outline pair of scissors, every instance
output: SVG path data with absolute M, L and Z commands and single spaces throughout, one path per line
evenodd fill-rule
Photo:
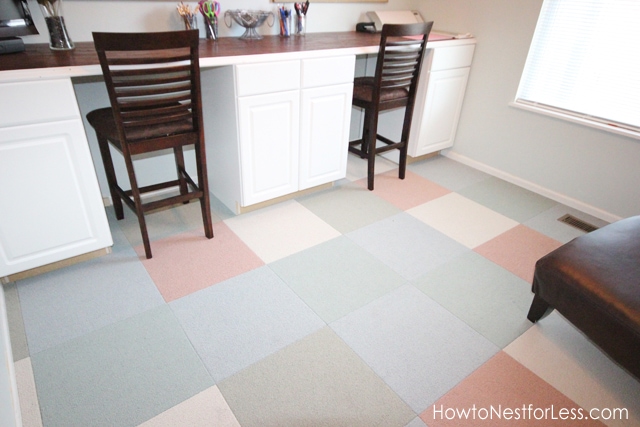
M 208 1 L 207 4 L 209 14 L 210 14 L 217 18 L 219 14 L 220 10 L 220 4 L 216 1 Z
M 211 22 L 216 21 L 220 10 L 220 4 L 214 0 L 214 2 L 210 1 L 201 1 L 200 4 L 200 9 L 202 14 Z

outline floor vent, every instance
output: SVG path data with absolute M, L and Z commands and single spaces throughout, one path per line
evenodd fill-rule
M 584 221 L 569 214 L 567 214 L 557 219 L 562 222 L 576 228 L 586 232 L 596 231 L 599 227 L 597 227 Z

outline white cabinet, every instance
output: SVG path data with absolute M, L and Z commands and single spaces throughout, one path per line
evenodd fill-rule
M 242 198 L 243 206 L 247 206 L 297 191 L 298 187 L 299 118 L 299 107 L 300 99 L 298 90 L 238 98 L 238 113 L 241 118 L 241 123 L 239 127 L 240 161 L 242 173 Z
M 2 105 L 0 113 L 0 278 L 5 276 L 111 246 L 112 240 L 93 164 L 70 79 L 0 84 L 0 98 L 13 100 Z
M 475 45 L 469 45 L 430 49 L 425 66 L 428 73 L 422 73 L 417 95 L 420 102 L 416 102 L 412 124 L 408 153 L 412 158 L 427 154 L 453 146 L 457 129 L 458 122 L 462 107 Z
M 302 90 L 302 103 L 299 166 L 299 191 L 346 177 L 346 168 L 348 151 L 347 147 L 353 84 L 338 85 Z
M 209 186 L 213 194 L 234 212 L 241 212 L 242 208 L 343 178 L 346 174 L 346 162 L 355 55 L 236 65 L 203 70 L 202 77 Z

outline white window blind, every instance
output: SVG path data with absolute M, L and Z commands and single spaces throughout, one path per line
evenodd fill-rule
M 629 129 L 640 133 L 640 0 L 544 0 L 542 8 L 516 97 L 516 104 L 521 103 L 552 110 L 589 120 Z

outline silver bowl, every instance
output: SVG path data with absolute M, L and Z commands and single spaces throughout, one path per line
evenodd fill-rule
M 262 25 L 270 17 L 272 18 L 269 26 L 273 26 L 275 18 L 274 14 L 271 12 L 256 10 L 242 10 L 239 9 L 235 10 L 227 10 L 224 17 L 226 26 L 230 28 L 233 20 L 239 25 L 245 28 L 245 33 L 239 39 L 262 39 L 263 37 L 257 32 L 256 28 Z

